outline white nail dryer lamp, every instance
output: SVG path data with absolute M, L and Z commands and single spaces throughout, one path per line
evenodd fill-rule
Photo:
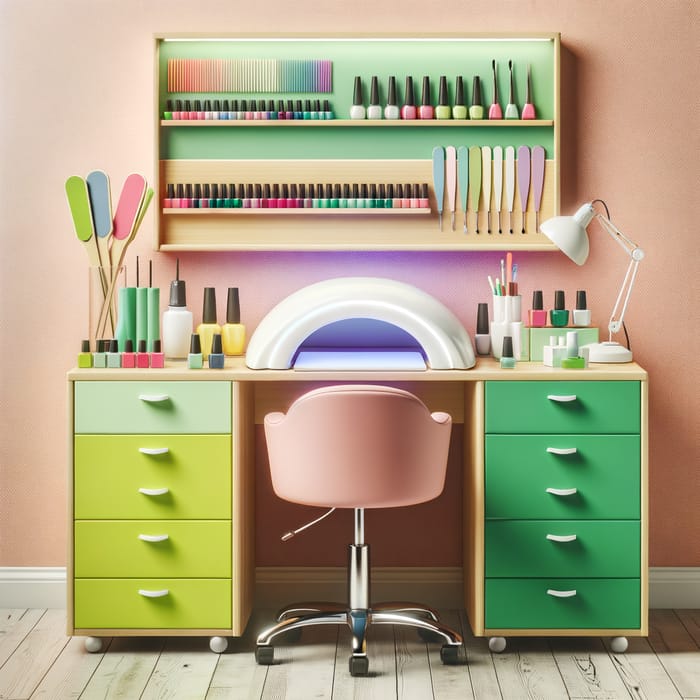
M 250 339 L 246 355 L 246 364 L 253 369 L 291 369 L 308 339 L 334 338 L 333 351 L 326 355 L 335 358 L 331 364 L 322 362 L 316 368 L 337 370 L 352 369 L 394 370 L 401 369 L 469 369 L 475 365 L 475 357 L 470 336 L 454 314 L 434 297 L 411 285 L 386 278 L 364 277 L 347 277 L 330 279 L 307 286 L 293 293 L 279 303 L 263 318 Z M 392 348 L 382 348 L 377 345 L 384 337 L 390 345 L 399 344 L 422 357 L 422 366 L 406 366 L 397 358 L 403 353 L 391 353 Z M 363 363 L 356 361 L 361 356 L 370 359 Z

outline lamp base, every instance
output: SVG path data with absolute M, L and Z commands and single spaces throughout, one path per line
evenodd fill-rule
M 597 343 L 592 343 L 582 346 L 581 349 L 585 348 L 589 350 L 589 363 L 622 363 L 631 362 L 633 358 L 631 351 L 616 342 L 608 341 Z

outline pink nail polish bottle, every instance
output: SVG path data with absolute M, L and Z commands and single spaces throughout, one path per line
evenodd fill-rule
M 417 114 L 415 104 L 412 76 L 407 76 L 406 79 L 405 88 L 404 103 L 401 109 L 401 118 L 409 120 L 417 118 Z
M 422 95 L 421 105 L 418 112 L 418 119 L 434 119 L 434 108 L 431 103 L 430 90 L 430 81 L 429 76 L 423 76 Z

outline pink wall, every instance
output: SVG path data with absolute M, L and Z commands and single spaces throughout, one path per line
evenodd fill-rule
M 634 0 L 441 0 L 438 13 L 401 0 L 359 0 L 352 5 L 314 0 L 252 2 L 160 0 L 62 0 L 0 0 L 0 203 L 2 211 L 0 265 L 0 471 L 0 566 L 48 566 L 65 564 L 66 426 L 65 372 L 72 366 L 86 325 L 86 258 L 72 234 L 62 187 L 66 176 L 103 168 L 117 186 L 134 169 L 153 179 L 153 34 L 160 32 L 390 32 L 561 32 L 563 49 L 562 210 L 567 213 L 583 200 L 604 197 L 620 227 L 648 252 L 627 319 L 636 358 L 650 373 L 651 565 L 700 566 L 700 457 L 698 449 L 698 367 L 691 329 L 698 323 L 697 252 L 698 131 L 697 127 L 698 3 L 693 0 L 654 0 L 641 5 Z M 198 313 L 204 284 L 241 287 L 244 319 L 251 329 L 282 296 L 313 281 L 344 274 L 388 275 L 415 284 L 441 299 L 473 330 L 476 302 L 485 299 L 485 272 L 495 270 L 499 254 L 253 254 L 182 254 L 181 265 L 188 282 L 190 306 Z M 520 255 L 523 294 L 535 288 L 588 289 L 595 322 L 604 325 L 625 265 L 621 253 L 597 231 L 589 264 L 580 269 L 556 253 Z M 152 253 L 152 212 L 146 219 L 131 254 L 154 259 L 157 284 L 165 288 L 172 276 L 174 256 Z M 268 540 L 261 542 L 261 563 L 316 562 L 314 551 L 324 536 L 318 533 L 283 553 Z M 455 565 L 460 539 L 449 528 L 435 531 L 448 538 L 438 564 Z M 421 563 L 420 553 L 411 559 L 410 543 L 393 557 L 386 547 L 382 563 Z M 293 527 L 301 513 L 279 505 L 272 518 Z M 326 533 L 333 543 L 347 539 L 340 524 Z M 429 520 L 429 510 L 412 522 Z

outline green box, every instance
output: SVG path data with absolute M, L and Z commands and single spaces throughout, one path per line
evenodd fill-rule
M 579 346 L 599 341 L 599 329 L 596 327 L 564 327 L 560 328 L 550 327 L 544 327 L 542 328 L 529 328 L 530 338 L 530 361 L 537 362 L 542 362 L 543 358 L 543 347 L 549 344 L 549 340 L 551 336 L 566 337 L 566 333 L 574 330 L 578 332 L 578 340 Z

